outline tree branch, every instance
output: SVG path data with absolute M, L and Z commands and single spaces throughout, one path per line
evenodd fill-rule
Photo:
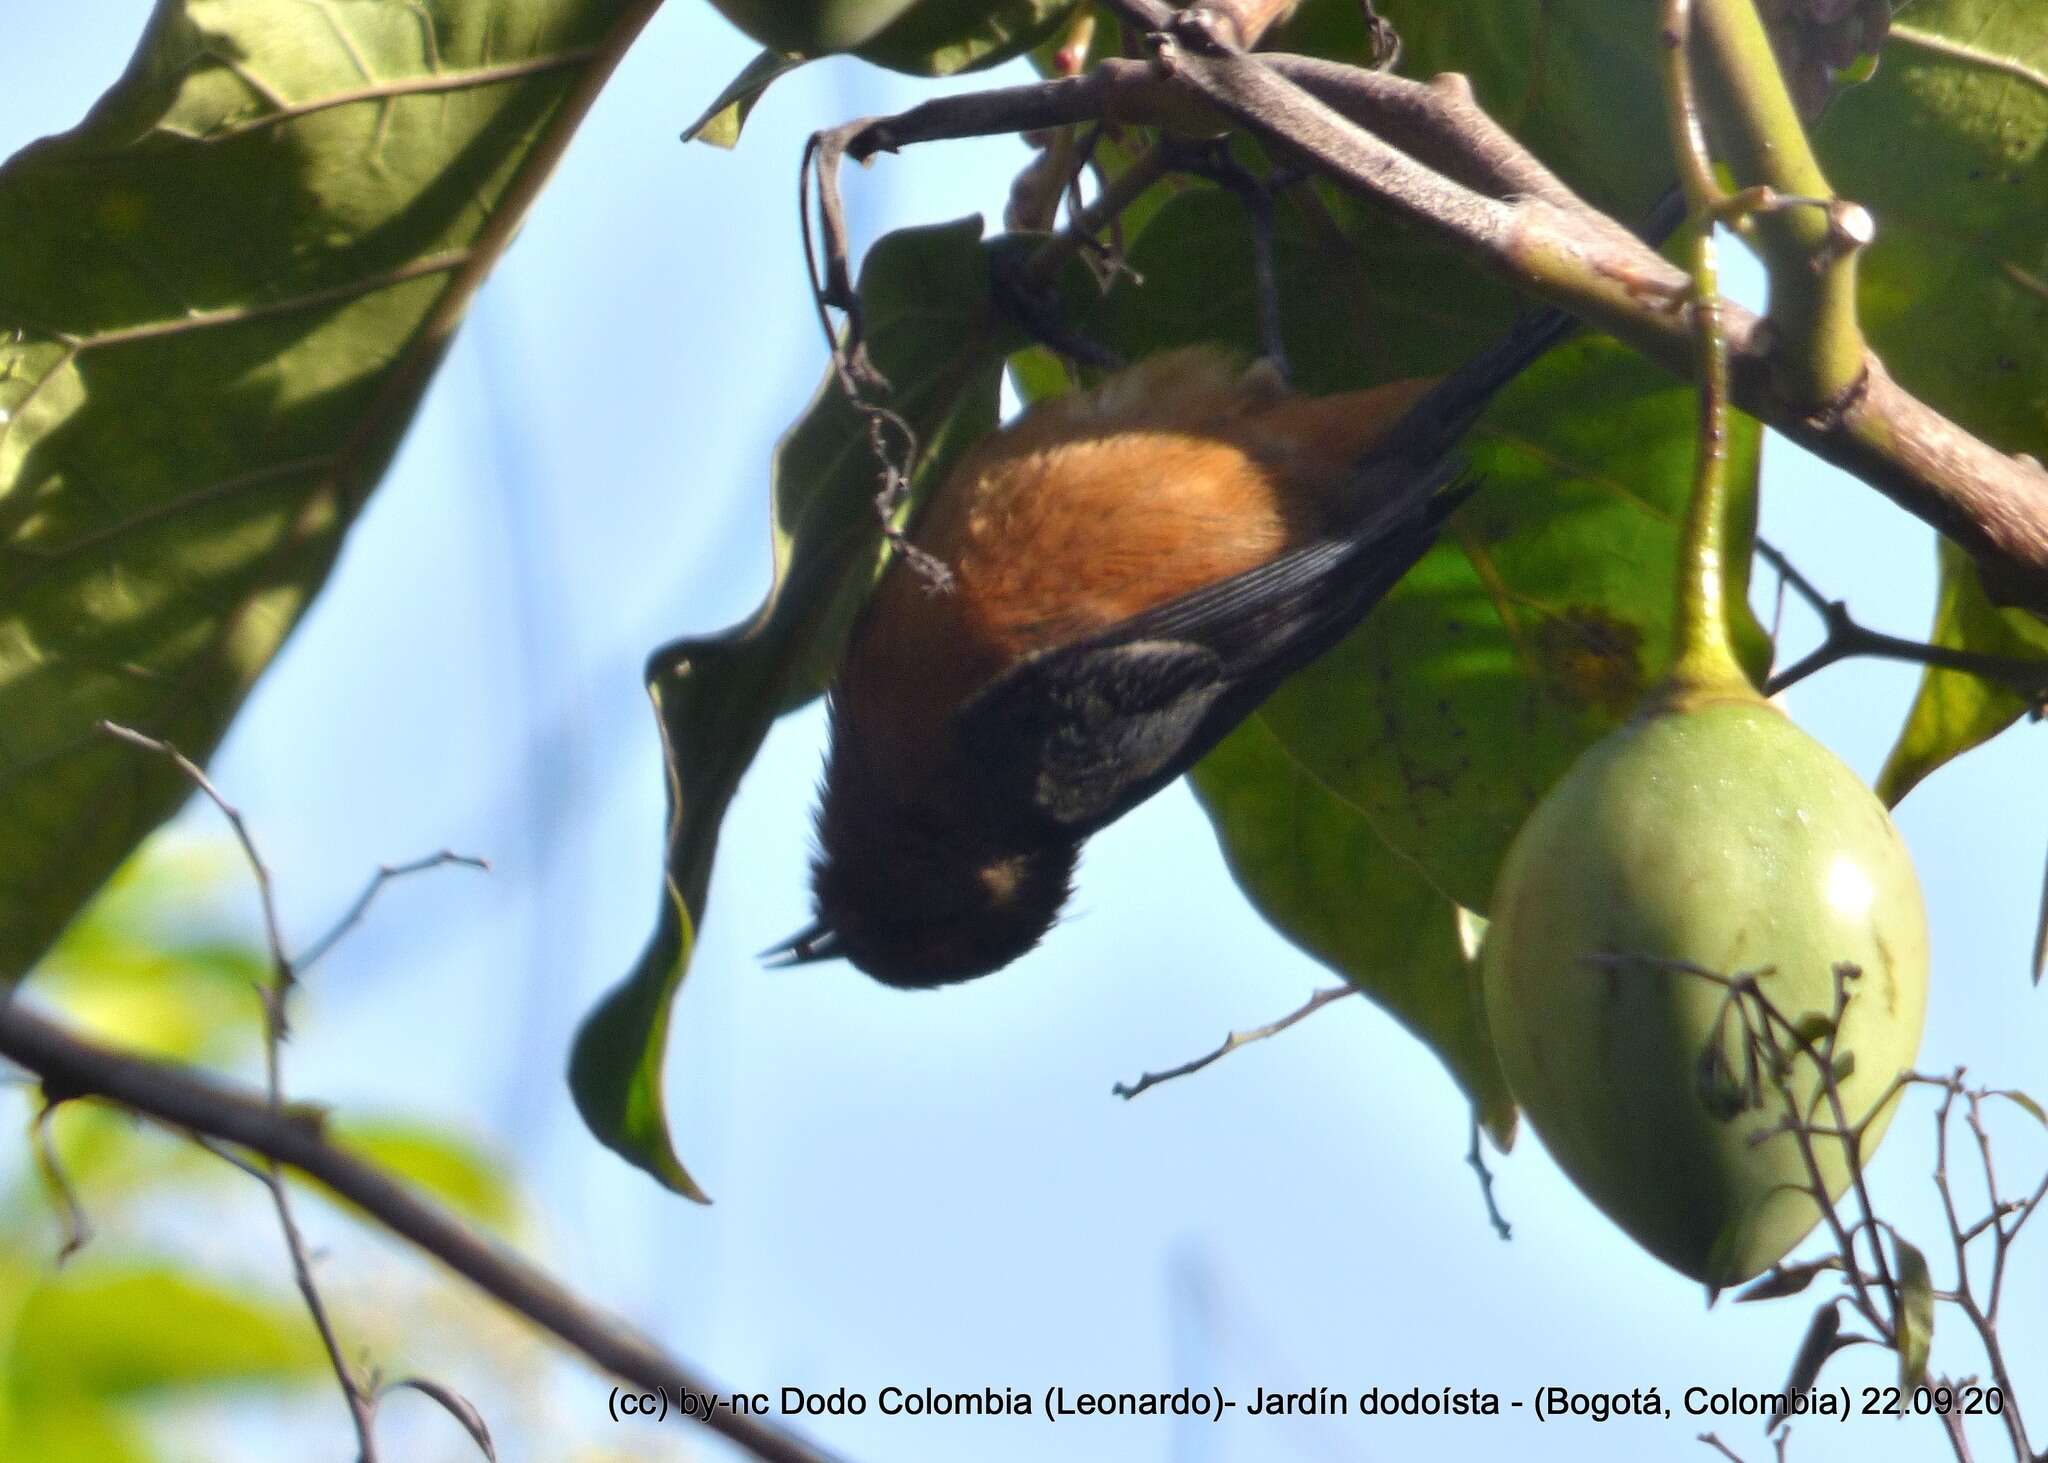
M 240 1146 L 311 1178 L 622 1380 L 648 1390 L 665 1390 L 672 1401 L 686 1393 L 699 1398 L 721 1395 L 711 1381 L 673 1359 L 633 1329 L 575 1295 L 529 1261 L 478 1234 L 454 1216 L 326 1139 L 317 1114 L 304 1107 L 273 1108 L 262 1096 L 224 1084 L 178 1064 L 128 1054 L 85 1040 L 28 1008 L 17 992 L 0 999 L 0 1054 L 38 1076 L 50 1101 L 101 1098 L 178 1130 Z M 724 1406 L 699 1408 L 698 1416 L 711 1428 L 769 1463 L 829 1463 L 832 1456 L 773 1424 Z
M 1152 61 L 1108 60 L 1081 77 L 934 100 L 895 117 L 863 120 L 832 131 L 820 156 L 820 189 L 837 193 L 831 165 L 840 153 L 859 161 L 913 143 L 1102 119 L 1187 130 L 1206 112 L 1235 122 L 1276 148 L 1309 161 L 1324 175 L 1416 224 L 1522 292 L 1556 303 L 1687 379 L 1695 371 L 1696 337 L 1683 307 L 1688 283 L 1684 273 L 1564 187 L 1472 103 L 1461 80 L 1440 78 L 1426 86 L 1304 58 L 1196 50 L 1177 29 L 1155 33 Z M 1724 312 L 1734 404 L 1881 492 L 1955 541 L 1978 562 L 1987 590 L 2000 601 L 2048 614 L 2048 473 L 2030 459 L 2000 453 L 1904 390 L 1866 348 L 1849 378 L 1857 384 L 1816 411 L 1812 392 L 1781 380 L 1785 330 L 1730 304 Z M 1836 229 L 1833 210 L 1792 208 L 1783 217 L 1811 216 Z M 1156 9 L 1130 0 L 1125 13 Z
M 1810 413 L 1823 412 L 1846 400 L 1864 374 L 1868 351 L 1860 331 L 1855 294 L 1857 253 L 1868 240 L 1867 227 L 1841 231 L 1829 206 L 1772 210 L 1745 221 L 1742 231 L 1758 248 L 1768 267 L 1771 289 L 1769 317 L 1775 329 L 1776 384 L 1785 401 Z M 1832 205 L 1833 193 L 1813 153 L 1753 0 L 1693 0 L 1690 42 L 1699 63 L 1716 157 L 1730 166 L 1738 188 L 1761 184 L 1777 193 Z M 1854 210 L 1859 225 L 1867 225 L 1867 214 Z
M 1157 1073 L 1146 1072 L 1134 1083 L 1118 1082 L 1112 1086 L 1113 1095 L 1129 1100 L 1157 1085 L 1200 1071 L 1241 1047 L 1261 1041 L 1283 1032 L 1332 1002 L 1357 993 L 1358 988 L 1348 984 L 1316 990 L 1302 1006 L 1282 1017 L 1258 1027 L 1229 1033 L 1220 1045 L 1203 1055 Z
M 1788 668 L 1773 673 L 1765 684 L 1766 695 L 1775 695 L 1831 664 L 1851 657 L 1875 657 L 1931 666 L 1969 674 L 2005 687 L 2037 706 L 2048 704 L 2048 659 L 1994 655 L 1901 638 L 1874 630 L 1855 620 L 1844 601 L 1829 599 L 1771 543 L 1758 538 L 1755 549 L 1808 604 L 1822 620 L 1825 634 L 1821 644 Z

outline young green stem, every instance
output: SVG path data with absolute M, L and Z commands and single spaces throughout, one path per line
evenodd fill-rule
M 1699 415 L 1694 485 L 1681 535 L 1672 661 L 1667 679 L 1668 691 L 1680 695 L 1755 694 L 1734 650 L 1728 627 L 1726 522 L 1728 511 L 1727 401 L 1729 392 L 1727 339 L 1722 320 L 1713 220 L 1721 202 L 1694 97 L 1687 42 L 1691 20 L 1691 0 L 1666 0 L 1664 11 L 1667 109 L 1675 158 L 1694 221 L 1689 245 L 1696 344 Z

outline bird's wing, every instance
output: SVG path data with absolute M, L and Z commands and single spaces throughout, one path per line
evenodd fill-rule
M 1439 472 L 1414 483 L 1341 535 L 1313 541 L 1249 571 L 1174 599 L 1088 638 L 1035 653 L 1015 664 L 963 705 L 955 716 L 955 736 L 983 775 L 1000 783 L 986 788 L 996 806 L 1016 810 L 1070 837 L 1082 837 L 1112 821 L 1189 768 L 1281 683 L 1353 628 L 1431 546 L 1443 522 L 1471 490 L 1462 486 L 1443 491 Z

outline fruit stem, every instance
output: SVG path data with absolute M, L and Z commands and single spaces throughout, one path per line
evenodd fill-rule
M 1681 534 L 1672 662 L 1667 677 L 1669 689 L 1680 693 L 1740 691 L 1755 694 L 1736 656 L 1728 627 L 1726 598 L 1728 489 L 1727 399 L 1730 390 L 1713 224 L 1725 199 L 1714 175 L 1693 92 L 1687 41 L 1691 24 L 1690 0 L 1666 0 L 1664 38 L 1667 109 L 1675 157 L 1692 215 L 1689 243 L 1699 390 L 1699 421 L 1693 490 Z

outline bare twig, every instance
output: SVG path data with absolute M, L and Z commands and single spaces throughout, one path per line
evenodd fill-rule
M 1245 208 L 1250 229 L 1253 257 L 1253 282 L 1262 352 L 1285 381 L 1291 375 L 1282 326 L 1274 234 L 1273 184 L 1270 179 L 1258 177 L 1233 158 L 1225 147 L 1210 148 L 1205 156 L 1180 162 L 1181 168 L 1215 183 L 1235 195 Z
M 1844 601 L 1829 599 L 1771 543 L 1758 538 L 1755 549 L 1809 605 L 1823 622 L 1824 637 L 1820 645 L 1786 669 L 1774 672 L 1766 683 L 1765 694 L 1775 695 L 1829 665 L 1853 657 L 1872 657 L 1932 666 L 1977 676 L 2004 687 L 2037 706 L 2048 701 L 2048 660 L 1995 655 L 1905 639 L 1873 630 L 1856 621 Z
M 446 849 L 404 864 L 380 866 L 348 909 L 328 931 L 310 944 L 296 959 L 295 968 L 298 976 L 304 976 L 344 937 L 360 923 L 377 896 L 388 883 L 437 868 L 454 865 L 490 872 L 490 863 L 481 857 L 460 854 Z
M 1512 1239 L 1512 1230 L 1497 1204 L 1494 1186 L 1494 1175 L 1485 1162 L 1481 1144 L 1481 1127 L 1476 1109 L 1471 1117 L 1468 1150 L 1465 1162 L 1474 1169 L 1479 1182 L 1483 1201 L 1491 1224 L 1501 1240 L 1506 1243 Z
M 62 1216 L 62 1237 L 55 1259 L 60 1265 L 88 1244 L 92 1234 L 92 1225 L 75 1188 L 64 1169 L 55 1147 L 51 1126 L 57 1103 L 46 1100 L 36 1112 L 31 1124 L 31 1138 L 38 1169 Z
M 177 1130 L 243 1148 L 303 1173 L 592 1360 L 605 1371 L 645 1389 L 666 1389 L 670 1398 L 724 1396 L 712 1382 L 671 1358 L 628 1326 L 576 1296 L 530 1262 L 473 1231 L 463 1221 L 327 1139 L 317 1117 L 295 1107 L 277 1109 L 260 1093 L 234 1088 L 180 1065 L 125 1053 L 83 1039 L 29 1009 L 17 992 L 0 999 L 0 1054 L 38 1076 L 53 1099 L 104 1099 Z M 830 1455 L 749 1413 L 719 1406 L 704 1418 L 705 1424 L 770 1463 L 829 1463 Z
M 464 1428 L 488 1463 L 496 1463 L 497 1453 L 487 1424 L 480 1412 L 468 1398 L 444 1384 L 430 1378 L 410 1376 L 386 1384 L 378 1389 L 379 1400 L 393 1391 L 412 1390 L 434 1401 Z
M 240 811 L 225 799 L 202 770 L 168 742 L 107 721 L 100 724 L 107 734 L 170 761 L 215 805 L 232 829 L 242 848 L 257 889 L 272 968 L 272 984 L 260 993 L 264 1018 L 264 1049 L 268 1100 L 273 1112 L 283 1112 L 281 1051 L 287 1030 L 287 1002 L 298 975 L 286 950 L 274 896 L 274 882 Z M 311 1258 L 296 1221 L 281 1170 L 274 1159 L 262 1166 L 262 1179 L 271 1196 L 296 1284 L 345 1400 L 358 1441 L 358 1463 L 377 1463 L 375 1432 L 376 1401 L 348 1361 L 313 1273 Z M 377 886 L 374 882 L 359 902 L 358 910 L 367 905 Z
M 2048 868 L 2044 868 L 2043 891 L 2038 916 L 2032 963 L 2032 981 L 2038 986 L 2048 972 Z
M 1268 1024 L 1228 1035 L 1221 1045 L 1208 1053 L 1182 1064 L 1157 1073 L 1145 1073 L 1133 1084 L 1118 1082 L 1112 1087 L 1113 1094 L 1128 1100 L 1159 1084 L 1192 1074 L 1216 1062 L 1239 1048 L 1274 1036 L 1298 1023 L 1330 1003 L 1357 993 L 1357 987 L 1346 985 L 1321 989 L 1313 993 L 1301 1007 Z

